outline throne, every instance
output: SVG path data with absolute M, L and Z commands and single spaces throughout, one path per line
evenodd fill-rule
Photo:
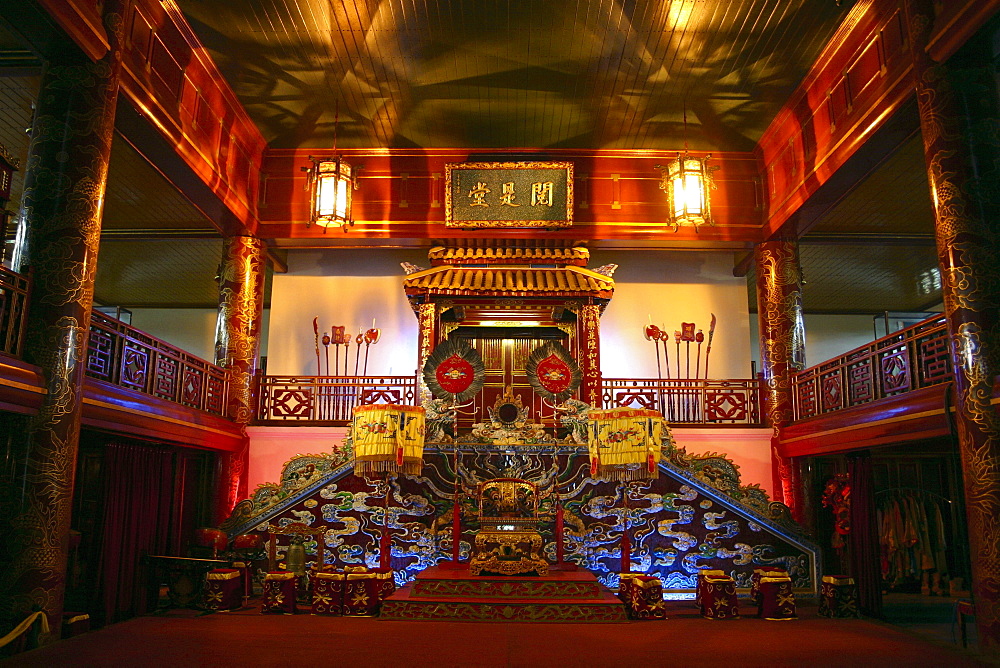
M 548 563 L 541 554 L 543 541 L 536 527 L 539 522 L 538 511 L 538 492 L 536 484 L 517 478 L 496 478 L 478 484 L 478 495 L 480 528 L 475 537 L 473 553 L 469 567 L 471 574 L 493 573 L 504 575 L 513 575 L 533 572 L 540 576 L 548 575 Z

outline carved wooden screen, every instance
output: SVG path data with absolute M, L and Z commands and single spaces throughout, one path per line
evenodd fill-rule
M 552 411 L 542 406 L 541 397 L 537 396 L 528 382 L 525 371 L 529 355 L 536 348 L 551 339 L 521 337 L 505 338 L 497 336 L 488 336 L 468 340 L 482 355 L 486 371 L 486 380 L 482 391 L 474 400 L 474 405 L 464 410 L 473 413 L 469 415 L 460 415 L 458 429 L 470 428 L 474 422 L 486 422 L 489 418 L 488 408 L 493 406 L 498 397 L 502 395 L 506 386 L 512 386 L 514 396 L 520 395 L 523 404 L 530 407 L 530 420 L 540 424 L 542 415 L 549 415 Z

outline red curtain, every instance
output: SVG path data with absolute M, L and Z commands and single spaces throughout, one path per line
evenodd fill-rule
M 168 548 L 172 500 L 174 457 L 172 449 L 150 445 L 111 443 L 106 446 L 104 468 L 104 505 L 98 590 L 101 596 L 105 623 L 111 623 L 146 613 L 155 601 L 148 596 L 150 579 L 143 557 L 148 554 L 164 554 Z
M 851 487 L 851 509 L 850 513 L 851 529 L 850 545 L 851 553 L 851 571 L 858 588 L 858 601 L 860 610 L 867 615 L 880 618 L 882 614 L 880 555 L 876 510 L 874 500 L 874 489 L 871 457 L 868 451 L 849 455 L 846 460 Z

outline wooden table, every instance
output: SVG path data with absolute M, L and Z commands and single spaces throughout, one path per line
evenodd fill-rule
M 228 560 L 181 557 L 161 555 L 148 555 L 146 559 L 150 565 L 163 570 L 167 573 L 168 590 L 171 606 L 194 608 L 201 594 L 205 574 L 212 569 L 229 566 Z

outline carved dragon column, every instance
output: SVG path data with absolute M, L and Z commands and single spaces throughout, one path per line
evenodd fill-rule
M 42 643 L 59 638 L 65 593 L 70 524 L 81 421 L 84 373 L 106 181 L 112 141 L 121 65 L 122 12 L 121 3 L 111 0 L 105 4 L 104 19 L 110 50 L 101 60 L 93 62 L 66 40 L 59 43 L 42 76 L 26 168 L 23 205 L 27 244 L 18 250 L 21 271 L 30 270 L 33 278 L 24 358 L 39 367 L 46 390 L 38 414 L 31 419 L 22 450 L 14 454 L 21 484 L 3 492 L 4 539 L 10 559 L 0 571 L 0 615 L 19 621 L 35 610 L 43 610 L 52 630 Z
M 1000 120 L 1000 93 L 995 77 L 996 48 L 992 45 L 997 29 L 986 28 L 943 66 L 932 61 L 925 50 L 934 20 L 933 3 L 923 0 L 908 0 L 906 6 L 914 66 L 913 71 L 935 220 L 935 229 L 945 311 L 950 332 L 955 379 L 955 422 L 964 477 L 976 619 L 981 646 L 992 654 L 1000 652 L 1000 416 L 992 401 L 994 380 L 1000 375 L 1000 242 L 997 225 L 1000 215 L 1000 198 L 996 195 L 997 165 L 1000 160 L 1000 137 L 995 130 Z
M 242 426 L 248 425 L 256 411 L 255 383 L 257 379 L 266 259 L 264 242 L 256 237 L 246 236 L 235 236 L 225 239 L 219 275 L 219 303 L 215 347 L 216 363 L 228 370 L 229 384 L 226 415 Z M 219 458 L 219 489 L 216 512 L 219 519 L 225 518 L 239 500 L 248 497 L 247 469 L 249 462 L 249 440 L 245 433 L 240 451 L 227 453 Z
M 756 284 L 761 357 L 764 382 L 764 410 L 771 428 L 772 460 L 777 500 L 789 506 L 795 518 L 801 522 L 801 490 L 797 488 L 793 463 L 780 456 L 777 447 L 780 429 L 793 419 L 792 373 L 804 368 L 804 330 L 802 310 L 801 270 L 799 265 L 798 244 L 793 240 L 772 240 L 758 244 L 755 248 Z

